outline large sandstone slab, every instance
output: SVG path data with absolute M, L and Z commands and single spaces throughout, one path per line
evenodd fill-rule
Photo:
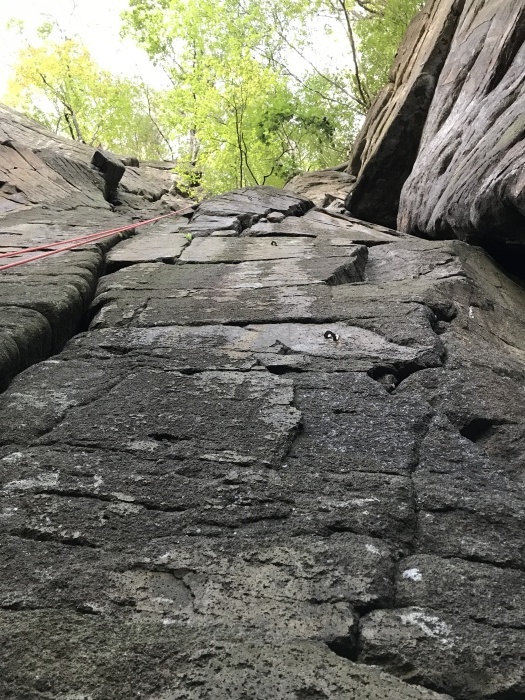
M 185 237 L 184 232 L 188 224 L 187 220 L 181 217 L 175 217 L 148 226 L 143 229 L 139 229 L 139 233 L 116 248 L 109 251 L 106 257 L 107 264 L 110 271 L 138 263 L 159 262 L 172 263 L 179 258 L 189 241 Z
M 276 239 L 263 238 L 252 240 L 247 244 L 245 238 L 221 237 L 212 237 L 208 240 L 202 238 L 194 240 L 190 247 L 182 253 L 180 258 L 182 262 L 196 263 L 213 262 L 223 262 L 232 263 L 263 260 L 294 259 L 292 258 L 306 259 L 320 256 L 324 258 L 335 257 L 352 256 L 355 252 L 354 240 L 360 236 L 348 235 L 345 231 L 339 232 L 335 231 L 333 237 L 314 239 L 280 236 Z
M 503 697 L 521 697 L 525 692 L 525 673 L 522 656 L 522 650 L 525 643 L 525 630 L 500 629 L 470 621 L 457 616 L 444 614 L 431 608 L 412 607 L 386 611 L 375 611 L 362 620 L 362 650 L 359 658 L 360 662 L 375 663 L 379 661 L 386 670 L 405 669 L 403 675 L 406 680 L 420 683 L 456 697 L 465 697 L 472 699 Z
M 147 358 L 149 362 L 159 364 L 168 359 L 173 370 L 184 372 L 220 369 L 251 369 L 261 365 L 276 373 L 296 370 L 345 371 L 373 371 L 375 367 L 407 367 L 439 365 L 443 348 L 439 339 L 432 329 L 432 316 L 418 305 L 392 304 L 389 309 L 369 306 L 360 317 L 356 312 L 350 320 L 325 323 L 278 323 L 246 326 L 222 325 L 183 326 L 171 325 L 154 327 L 106 328 L 79 335 L 69 343 L 62 356 L 68 359 L 89 358 L 106 360 L 123 355 L 131 359 L 137 357 Z M 328 329 L 339 336 L 336 342 L 324 335 Z
M 0 103 L 0 142 L 20 143 L 32 153 L 32 160 L 44 178 L 39 177 L 35 172 L 29 172 L 25 163 L 22 167 L 31 178 L 24 177 L 24 186 L 31 184 L 31 191 L 40 195 L 48 190 L 54 196 L 59 196 L 59 187 L 51 185 L 51 180 L 55 178 L 57 186 L 67 182 L 67 188 L 73 192 L 74 198 L 62 198 L 61 207 L 65 209 L 70 205 L 78 205 L 78 200 L 91 200 L 91 206 L 108 206 L 103 197 L 103 193 L 105 184 L 103 178 L 90 164 L 93 154 L 93 148 L 79 141 L 75 141 L 50 131 L 35 121 Z M 168 193 L 174 182 L 170 169 L 174 164 L 159 163 L 145 163 L 138 167 L 127 167 L 123 177 L 118 196 L 127 203 L 141 209 L 146 202 L 155 202 Z M 18 209 L 25 201 L 25 194 L 19 199 L 16 192 L 4 192 L 0 191 L 0 202 L 9 210 L 13 208 L 13 201 Z M 180 198 L 172 198 L 173 202 L 183 206 L 185 202 Z M 49 178 L 49 169 L 53 172 L 53 177 Z
M 525 182 L 523 176 L 523 162 L 525 155 L 523 144 L 525 91 L 524 71 L 525 59 L 525 3 L 521 0 L 502 2 L 475 0 L 465 6 L 429 112 L 414 168 L 403 189 L 400 204 L 398 223 L 402 230 L 438 238 L 457 236 L 461 239 L 479 243 L 502 254 L 511 262 L 515 245 L 522 246 L 525 241 L 523 226 L 525 211 Z
M 302 217 L 289 217 L 279 222 L 258 222 L 243 232 L 243 236 L 264 237 L 276 238 L 282 236 L 292 236 L 300 238 L 322 239 L 330 236 L 333 242 L 337 236 L 348 241 L 370 245 L 394 241 L 395 237 L 385 230 L 380 231 L 356 220 L 346 219 L 328 215 L 327 213 L 312 210 Z
M 487 565 L 453 558 L 445 560 L 439 557 L 428 555 L 416 555 L 400 561 L 398 565 L 396 602 L 399 607 L 428 607 L 466 617 L 474 621 L 496 627 L 510 627 L 521 630 L 525 627 L 525 583 L 522 570 Z M 505 606 L 501 605 L 501 593 L 505 589 Z
M 295 216 L 303 214 L 314 205 L 306 197 L 290 192 L 286 192 L 277 188 L 265 186 L 251 188 L 241 188 L 217 197 L 213 197 L 201 203 L 191 223 L 191 231 L 201 235 L 223 229 L 231 229 L 238 232 L 274 212 Z
M 67 208 L 82 205 L 96 204 L 96 197 L 88 191 L 84 192 L 77 186 L 72 185 L 45 163 L 29 149 L 12 141 L 0 142 L 0 178 L 3 183 L 0 188 L 0 215 L 13 211 L 26 209 L 43 202 L 47 204 L 55 203 Z M 98 192 L 99 200 L 103 200 L 101 192 Z M 97 194 L 97 189 L 95 185 L 92 189 Z

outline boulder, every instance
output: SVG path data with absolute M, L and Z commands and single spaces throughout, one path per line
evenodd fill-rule
M 91 162 L 92 165 L 103 174 L 105 185 L 104 196 L 107 201 L 115 204 L 117 196 L 117 189 L 120 182 L 125 171 L 125 166 L 120 160 L 107 151 L 100 148 L 94 152 Z
M 481 244 L 510 258 L 525 244 L 525 177 L 523 173 L 525 154 L 525 1 L 501 2 L 494 0 L 474 0 L 465 7 L 448 57 L 442 72 L 427 119 L 418 156 L 411 174 L 404 186 L 401 197 L 398 222 L 402 230 L 435 238 L 454 237 Z
M 307 197 L 317 206 L 324 207 L 336 200 L 344 200 L 349 192 L 355 180 L 355 177 L 345 172 L 340 172 L 336 170 L 324 170 L 303 173 L 292 178 L 284 187 L 284 189 Z
M 120 159 L 125 166 L 134 167 L 140 167 L 140 162 L 138 158 L 134 156 L 126 156 Z
M 378 95 L 369 113 L 353 148 L 349 170 L 352 175 L 357 176 L 357 181 L 346 201 L 346 207 L 356 217 L 395 228 L 400 193 L 402 185 L 409 175 L 417 155 L 420 138 L 440 73 L 450 48 L 464 0 L 428 0 L 424 8 L 414 19 L 409 27 L 391 70 L 389 82 Z

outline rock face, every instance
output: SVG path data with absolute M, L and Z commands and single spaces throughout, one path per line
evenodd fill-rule
M 124 163 L 105 150 L 99 148 L 95 152 L 91 160 L 91 164 L 102 173 L 105 182 L 104 197 L 108 202 L 113 203 L 117 200 L 117 190 L 120 182 L 125 171 Z
M 524 251 L 525 186 L 522 173 L 525 154 L 523 145 L 525 92 L 525 1 L 501 2 L 497 0 L 446 1 L 428 0 L 423 12 L 413 21 L 395 62 L 390 83 L 378 97 L 355 145 L 351 168 L 358 181 L 346 201 L 346 207 L 354 216 L 395 227 L 410 233 L 436 239 L 458 238 L 484 247 L 516 272 L 522 274 Z
M 343 204 L 349 192 L 352 188 L 355 178 L 348 173 L 335 170 L 325 170 L 308 172 L 298 175 L 291 179 L 284 187 L 284 189 L 306 196 L 317 206 L 322 207 L 326 207 L 335 201 Z
M 521 0 L 507 3 L 490 0 L 476 0 L 466 5 L 439 82 L 427 120 L 418 156 L 411 175 L 404 187 L 400 205 L 399 224 L 403 230 L 424 233 L 434 238 L 453 236 L 490 246 L 493 242 L 512 247 L 525 245 L 525 181 L 523 173 L 525 158 L 524 136 L 525 132 L 525 2 Z
M 22 210 L 43 203 L 47 205 L 56 201 L 60 202 L 60 209 L 71 210 L 78 206 L 109 209 L 109 205 L 101 202 L 107 184 L 102 174 L 90 165 L 94 154 L 93 148 L 50 132 L 37 123 L 5 105 L 0 104 L 0 128 L 1 180 L 6 182 L 0 186 L 0 215 L 6 211 Z M 145 162 L 138 167 L 126 167 L 118 192 L 119 199 L 125 207 L 143 209 L 145 200 L 153 203 L 163 198 L 165 204 L 181 206 L 181 199 L 167 196 L 174 184 L 169 168 L 174 164 Z M 29 162 L 24 162 L 24 156 L 13 152 L 22 149 Z M 23 168 L 19 174 L 15 171 L 19 168 Z M 116 183 L 110 182 L 110 189 Z
M 389 82 L 377 97 L 354 145 L 349 170 L 358 180 L 346 200 L 346 208 L 357 217 L 395 228 L 401 188 L 411 171 L 415 160 L 422 132 L 444 62 L 447 57 L 461 11 L 466 0 L 428 0 L 424 8 L 411 23 L 391 70 Z
M 0 367 L 4 391 L 0 397 L 0 664 L 0 697 L 8 699 L 179 700 L 514 700 L 525 697 L 524 471 L 525 439 L 525 291 L 506 277 L 482 250 L 460 241 L 423 240 L 317 208 L 303 196 L 266 187 L 237 190 L 160 221 L 125 241 L 116 234 L 106 242 L 0 273 Z M 46 205 L 27 201 L 0 220 L 1 250 L 68 236 L 77 224 L 106 225 L 163 212 L 163 200 L 113 212 L 96 185 L 75 189 L 99 204 L 68 207 L 74 194 Z M 39 167 L 41 190 L 58 186 L 57 170 Z M 64 172 L 77 160 L 53 151 L 46 158 Z M 28 163 L 38 154 L 15 147 Z
M 104 199 L 108 194 L 108 180 L 97 169 L 89 166 L 94 151 L 86 146 L 49 133 L 39 125 L 7 107 L 0 106 L 0 266 L 21 258 L 1 257 L 11 252 L 62 241 L 103 230 L 125 226 L 137 219 L 137 206 L 141 209 L 141 216 L 161 214 L 173 207 L 186 205 L 186 201 L 166 195 L 171 184 L 170 177 L 154 167 L 127 168 L 118 195 L 124 204 L 116 210 Z M 84 322 L 100 276 L 105 268 L 105 252 L 130 232 L 113 235 L 95 245 L 82 245 L 67 257 L 61 256 L 0 273 L 0 389 L 4 389 L 18 372 L 60 350 Z M 125 167 L 112 156 L 99 154 L 98 164 L 103 166 L 113 159 L 121 176 Z M 109 177 L 109 191 L 115 194 L 117 182 Z M 180 225 L 188 223 L 182 217 Z

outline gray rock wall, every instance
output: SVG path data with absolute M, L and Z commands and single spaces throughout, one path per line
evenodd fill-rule
M 346 208 L 356 216 L 428 238 L 437 239 L 458 238 L 484 247 L 518 275 L 523 273 L 523 225 L 525 212 L 522 173 L 525 156 L 523 148 L 523 127 L 525 47 L 525 5 L 523 1 L 477 0 L 461 2 L 429 0 L 423 11 L 410 26 L 393 68 L 390 82 L 376 100 L 355 145 L 351 167 L 358 181 L 346 201 Z
M 117 195 L 123 205 L 115 209 L 105 199 L 106 182 L 100 171 L 90 165 L 94 149 L 47 132 L 41 125 L 0 104 L 0 266 L 20 259 L 25 256 L 4 257 L 10 253 L 70 239 L 104 230 L 130 225 L 139 218 L 161 214 L 174 208 L 188 205 L 186 201 L 168 194 L 172 176 L 156 164 L 127 169 Z M 85 322 L 99 279 L 105 268 L 105 252 L 132 232 L 128 231 L 108 237 L 94 245 L 82 245 L 72 253 L 0 273 L 0 390 L 4 389 L 18 372 L 62 349 L 67 340 L 79 330 Z M 30 254 L 36 256 L 52 249 L 46 247 Z M 181 218 L 180 225 L 186 224 L 188 220 Z
M 112 248 L 94 299 L 90 329 L 74 337 L 61 353 L 22 372 L 0 398 L 1 528 L 0 627 L 3 697 L 121 699 L 220 698 L 375 698 L 379 700 L 520 697 L 525 693 L 523 654 L 525 631 L 523 457 L 525 441 L 525 330 L 521 318 L 525 292 L 505 277 L 480 250 L 459 242 L 427 242 L 316 209 L 304 198 L 270 188 L 240 190 L 204 203 L 190 221 L 168 220 Z
M 294 192 L 263 188 L 245 188 L 209 200 L 179 216 L 167 218 L 125 240 L 118 237 L 0 274 L 0 460 L 0 698 L 39 700 L 247 700 L 515 700 L 525 697 L 524 471 L 525 437 L 525 293 L 480 249 L 460 241 L 429 241 L 316 207 Z M 9 177 L 21 176 L 10 157 L 24 159 L 24 195 L 0 221 L 0 253 L 148 217 L 171 206 L 153 181 L 158 202 L 151 202 L 149 185 L 115 213 L 103 198 L 100 183 L 81 159 L 54 148 L 42 150 L 6 145 L 9 158 L 1 163 Z
M 354 216 L 395 228 L 402 186 L 412 169 L 417 154 L 421 136 L 436 87 L 439 76 L 448 53 L 465 0 L 428 0 L 424 8 L 411 23 L 391 69 L 389 82 L 378 95 L 354 144 L 349 170 L 358 180 L 346 200 L 346 207 Z
M 452 236 L 489 246 L 496 241 L 502 245 L 522 247 L 524 242 L 525 197 L 522 171 L 525 159 L 523 140 L 525 125 L 523 115 L 525 104 L 525 2 L 518 0 L 511 2 L 497 2 L 493 0 L 476 0 L 465 7 L 437 88 L 426 124 L 419 153 L 413 170 L 403 189 L 399 213 L 399 227 L 410 232 L 423 232 L 432 237 L 448 237 Z

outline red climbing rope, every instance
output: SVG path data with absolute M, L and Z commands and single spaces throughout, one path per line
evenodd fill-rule
M 0 254 L 0 259 L 22 255 L 32 252 L 58 246 L 55 250 L 48 251 L 39 255 L 9 263 L 0 267 L 0 271 L 6 270 L 66 251 L 84 245 L 97 241 L 116 234 L 134 229 L 179 214 L 192 208 L 195 205 L 188 205 L 188 206 L 174 212 L 123 226 L 77 237 L 51 243 L 46 243 L 41 245 Z

